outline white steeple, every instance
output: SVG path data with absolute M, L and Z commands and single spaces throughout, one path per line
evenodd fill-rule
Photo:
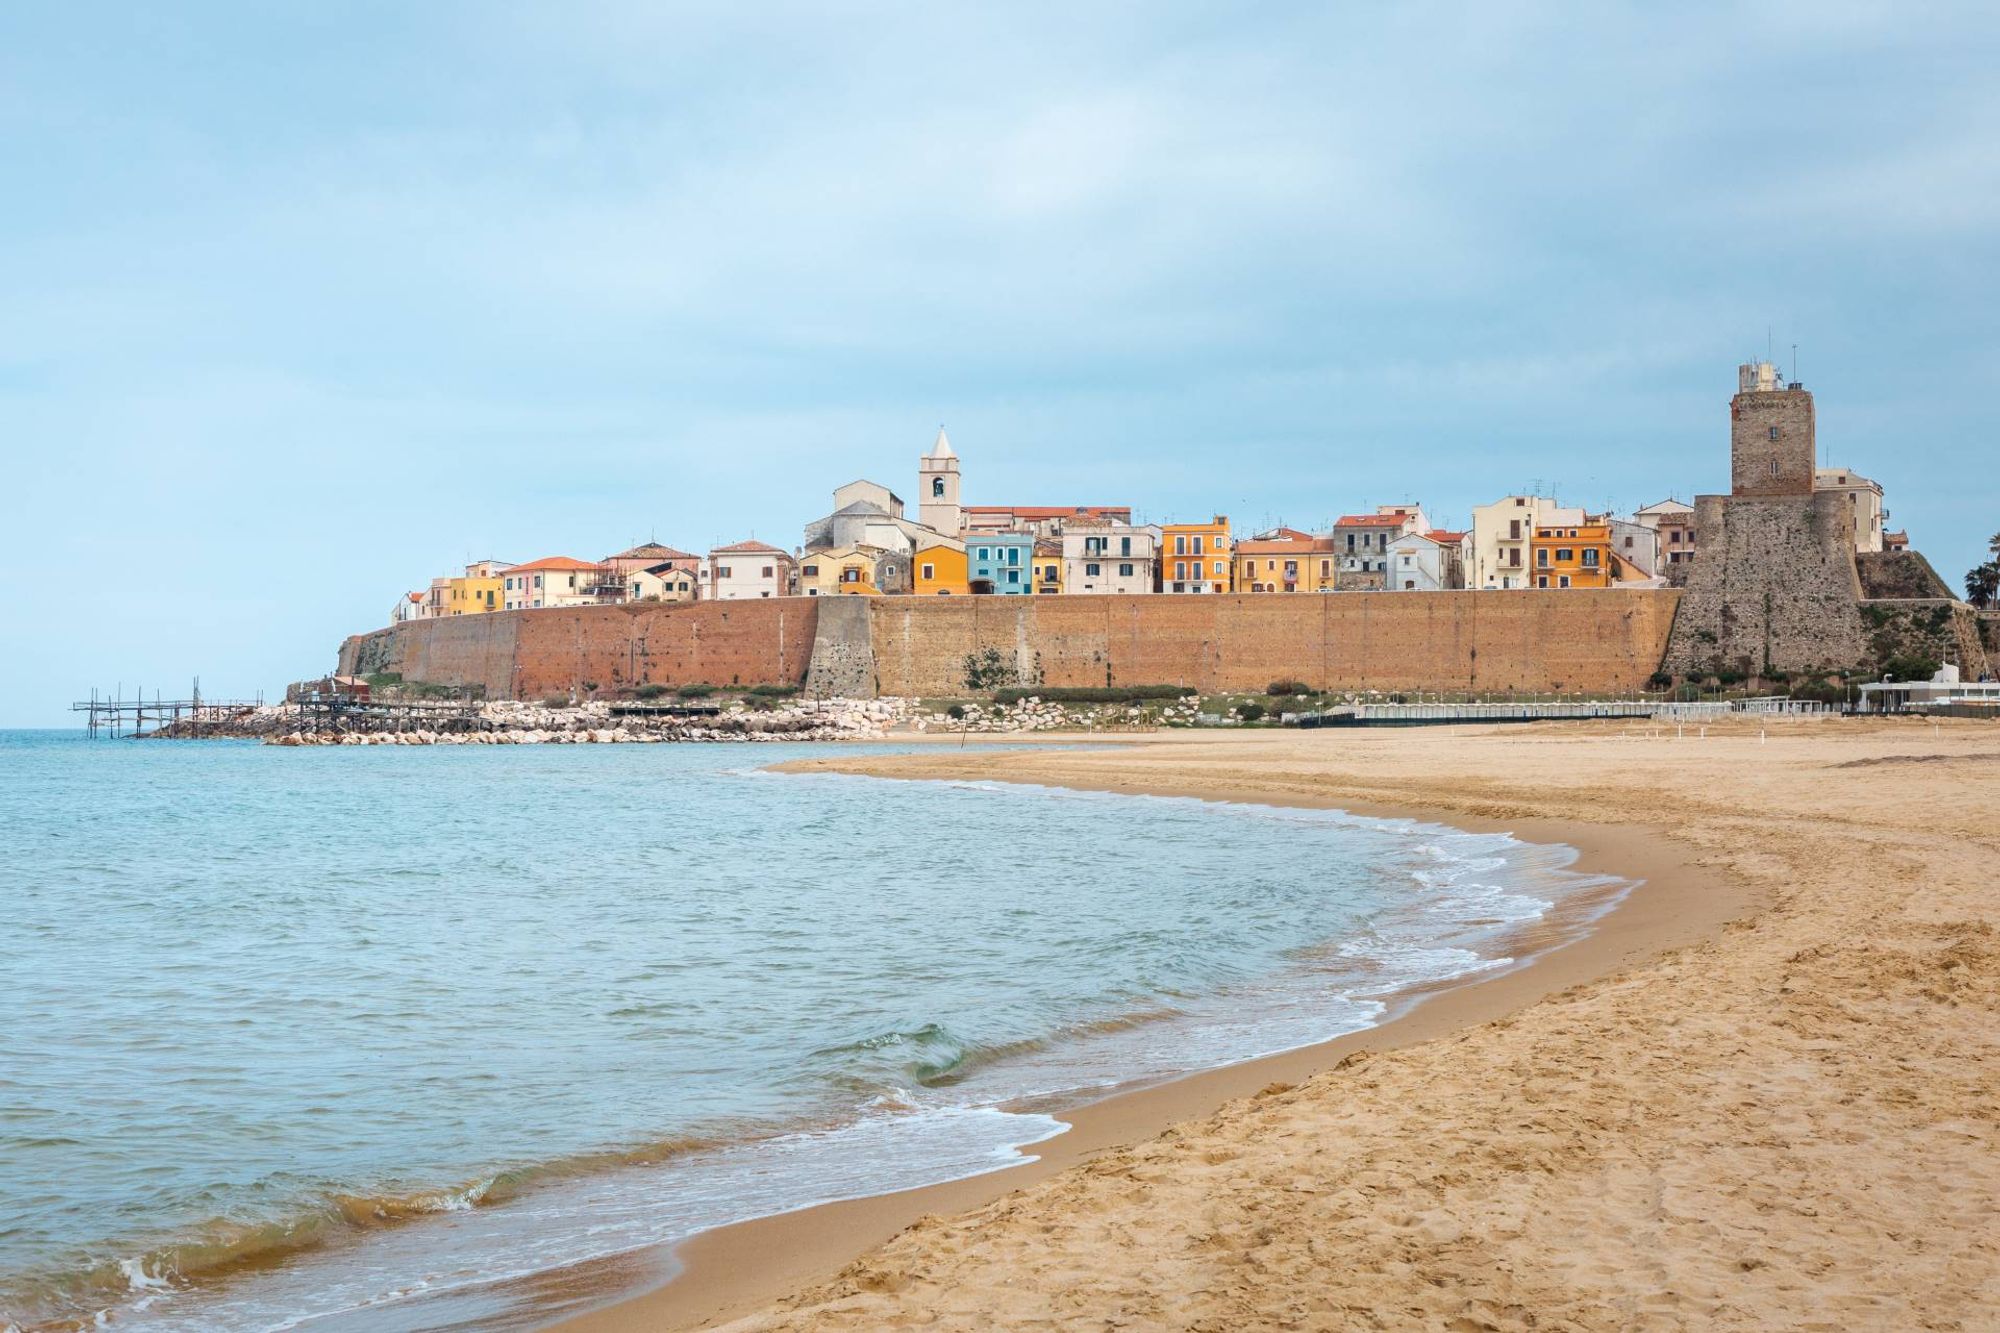
M 920 458 L 919 522 L 949 537 L 958 538 L 963 528 L 963 515 L 959 502 L 959 461 L 941 424 L 930 452 Z

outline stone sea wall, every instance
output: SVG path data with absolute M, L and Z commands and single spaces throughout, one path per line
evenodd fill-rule
M 1642 689 L 1661 663 L 1680 594 L 1672 589 L 1484 592 L 816 599 L 640 605 L 512 612 L 412 623 L 348 639 L 339 653 L 341 674 L 398 673 L 408 682 L 478 686 L 495 699 L 616 692 L 647 684 L 803 685 L 808 695 L 936 697 L 1007 684 L 1066 686 L 1173 684 L 1208 692 L 1259 691 L 1278 678 L 1334 690 L 1447 690 L 1620 693 Z

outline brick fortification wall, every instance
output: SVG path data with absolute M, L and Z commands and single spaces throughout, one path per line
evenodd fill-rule
M 1642 689 L 1661 661 L 1679 594 L 1671 589 L 1489 592 L 805 599 L 539 610 L 416 622 L 348 639 L 339 654 L 341 673 L 399 672 L 407 681 L 482 686 L 491 698 L 532 698 L 572 692 L 594 682 L 605 692 L 643 683 L 798 684 L 822 694 L 953 695 L 967 693 L 967 659 L 997 660 L 1023 683 L 1055 685 L 1184 684 L 1205 690 L 1257 690 L 1282 677 L 1334 689 L 1624 692 Z
M 1273 680 L 1290 678 L 1328 689 L 1627 692 L 1642 689 L 1659 664 L 1674 616 L 1677 591 L 1623 589 L 1489 592 L 902 598 L 872 601 L 875 672 L 882 695 L 934 696 L 966 693 L 967 658 L 1003 665 L 1020 683 L 1059 686 L 1174 684 L 1210 691 L 1261 690 Z
M 342 674 L 400 673 L 406 681 L 483 687 L 488 697 L 530 699 L 581 690 L 593 682 L 605 692 L 643 684 L 801 684 L 811 658 L 819 606 L 817 599 L 796 598 L 675 604 L 655 603 L 506 612 L 413 622 L 348 639 L 339 650 Z

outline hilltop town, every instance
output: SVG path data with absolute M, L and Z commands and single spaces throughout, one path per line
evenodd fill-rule
M 916 517 L 891 487 L 863 478 L 835 488 L 830 512 L 803 525 L 802 541 L 791 550 L 748 539 L 698 554 L 653 541 L 592 560 L 554 554 L 520 563 L 484 558 L 405 596 L 396 606 L 396 621 L 625 603 L 839 596 L 920 596 L 1408 592 L 1683 587 L 1702 549 L 1693 504 L 1671 496 L 1627 514 L 1595 513 L 1542 495 L 1512 494 L 1473 509 L 1469 529 L 1434 527 L 1420 503 L 1383 504 L 1339 517 L 1325 533 L 1283 527 L 1239 536 L 1225 514 L 1179 523 L 1135 524 L 1131 504 L 967 504 L 961 500 L 961 460 L 942 427 L 918 463 Z M 1883 486 L 1850 468 L 1814 464 L 1810 486 L 1844 511 L 1856 555 L 1905 549 L 1907 533 L 1887 530 Z M 1764 362 L 1739 369 L 1739 392 L 1793 399 L 1791 419 L 1765 425 L 1769 442 L 1812 436 L 1812 397 Z

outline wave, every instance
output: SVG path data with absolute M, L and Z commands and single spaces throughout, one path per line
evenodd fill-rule
M 678 1136 L 504 1169 L 456 1185 L 403 1192 L 327 1192 L 287 1215 L 260 1221 L 219 1217 L 197 1225 L 181 1236 L 137 1245 L 137 1253 L 77 1263 L 12 1281 L 0 1289 L 0 1331 L 27 1333 L 63 1333 L 101 1326 L 107 1313 L 121 1305 L 145 1306 L 162 1294 L 221 1281 L 237 1273 L 273 1266 L 297 1254 L 359 1238 L 368 1233 L 446 1214 L 504 1203 L 537 1186 L 627 1167 L 653 1165 L 760 1135 L 741 1138 Z

